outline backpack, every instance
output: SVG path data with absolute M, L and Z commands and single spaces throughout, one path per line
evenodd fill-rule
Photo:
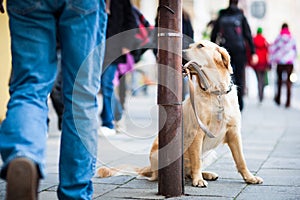
M 135 36 L 137 47 L 136 45 L 136 50 L 131 51 L 131 53 L 134 57 L 135 62 L 138 62 L 145 51 L 151 48 L 153 48 L 154 44 L 153 45 L 154 26 L 153 26 L 148 22 L 144 16 L 136 7 L 132 6 L 133 13 L 135 17 L 137 25 L 137 33 L 136 31 Z
M 224 15 L 220 16 L 219 23 L 219 31 L 216 42 L 219 45 L 224 47 L 230 51 L 238 51 L 246 48 L 245 47 L 245 46 L 243 34 L 243 29 L 242 24 L 243 16 L 240 12 L 236 14 L 232 15 Z

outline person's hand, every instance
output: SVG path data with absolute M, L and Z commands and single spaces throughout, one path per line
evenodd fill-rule
M 258 58 L 257 54 L 253 54 L 251 58 L 251 63 L 252 65 L 256 65 L 258 62 Z
M 3 13 L 5 12 L 3 5 L 3 0 L 0 0 L 0 12 Z
M 122 50 L 122 55 L 124 55 L 130 52 L 131 51 L 127 48 L 123 47 Z

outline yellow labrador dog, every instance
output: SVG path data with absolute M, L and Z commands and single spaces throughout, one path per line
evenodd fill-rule
M 233 73 L 228 52 L 223 48 L 209 41 L 201 41 L 190 45 L 189 49 L 184 51 L 184 56 L 188 61 L 187 68 L 191 65 L 196 66 L 196 70 L 192 70 L 187 72 L 192 74 L 196 72 L 200 72 L 200 76 L 196 76 L 197 80 L 193 90 L 191 97 L 184 102 L 183 107 L 184 148 L 184 161 L 185 175 L 192 178 L 192 186 L 201 187 L 207 187 L 207 180 L 215 180 L 219 177 L 215 172 L 202 171 L 203 164 L 202 157 L 222 143 L 227 143 L 231 151 L 238 171 L 247 183 L 256 184 L 262 183 L 263 179 L 254 175 L 248 170 L 242 150 L 241 131 L 241 114 L 239 110 L 236 87 L 232 84 L 231 75 Z M 149 177 L 150 180 L 158 180 L 158 138 L 156 138 L 152 146 L 150 154 L 150 166 L 142 169 L 136 168 L 134 169 L 139 175 Z M 102 167 L 97 170 L 98 177 L 106 177 L 120 174 L 120 168 L 112 168 Z M 199 123 L 201 123 L 206 127 L 200 127 Z

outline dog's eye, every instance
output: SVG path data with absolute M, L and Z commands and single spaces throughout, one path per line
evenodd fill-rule
M 204 45 L 203 44 L 199 44 L 198 43 L 197 48 L 201 49 L 200 48 L 204 47 Z

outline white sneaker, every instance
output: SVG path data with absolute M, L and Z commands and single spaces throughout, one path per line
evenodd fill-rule
M 122 133 L 126 132 L 126 128 L 125 117 L 122 117 L 119 121 L 115 121 L 115 125 L 116 133 Z
M 111 129 L 107 127 L 103 126 L 101 127 L 100 128 L 98 132 L 100 137 L 101 136 L 111 136 L 116 135 L 116 130 L 115 129 Z

